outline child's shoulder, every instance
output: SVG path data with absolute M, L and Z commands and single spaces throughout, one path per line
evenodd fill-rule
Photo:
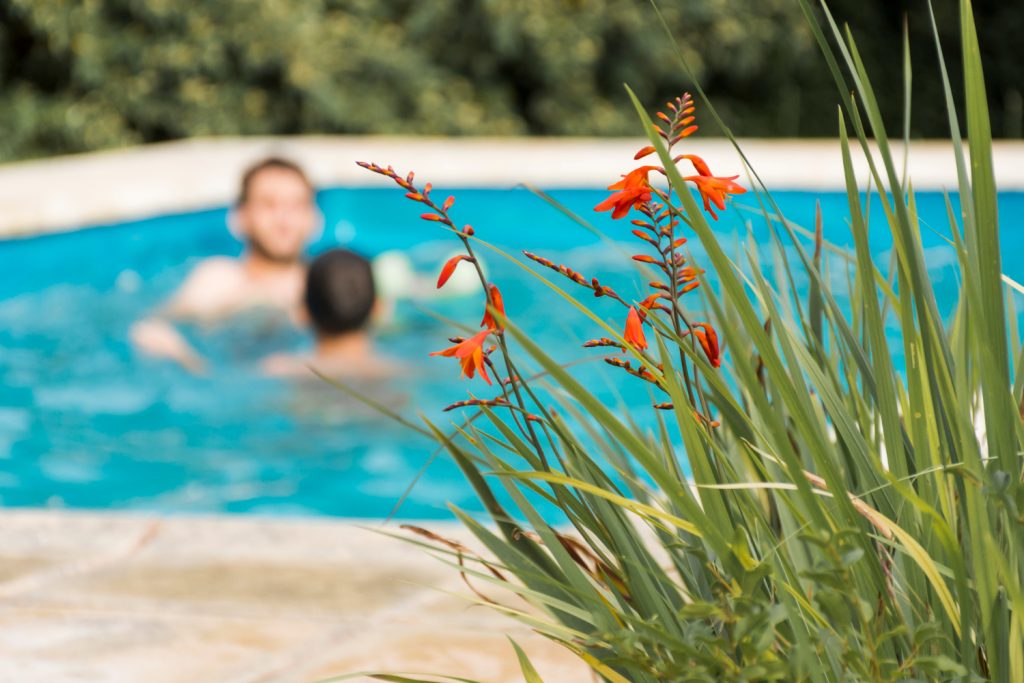
M 270 355 L 262 360 L 260 366 L 263 373 L 272 377 L 294 377 L 310 374 L 311 357 L 292 354 L 281 353 Z

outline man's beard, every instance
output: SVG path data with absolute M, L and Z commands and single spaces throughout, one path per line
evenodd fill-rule
M 250 234 L 247 241 L 247 248 L 256 254 L 261 258 L 279 265 L 287 265 L 299 262 L 301 258 L 301 253 L 297 253 L 290 255 L 283 255 L 275 253 L 270 250 L 256 238 Z

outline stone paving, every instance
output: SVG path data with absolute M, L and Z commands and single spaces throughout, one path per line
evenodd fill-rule
M 511 636 L 528 652 L 544 681 L 556 683 L 593 680 L 587 670 L 567 652 L 510 619 L 469 603 L 468 591 L 455 572 L 420 548 L 350 522 L 315 519 L 148 517 L 130 515 L 22 510 L 0 511 L 0 680 L 21 683 L 140 683 L 306 683 L 348 673 L 374 670 L 458 675 L 488 683 L 523 680 L 506 636 Z M 465 532 L 452 525 L 431 524 L 444 535 L 466 538 Z

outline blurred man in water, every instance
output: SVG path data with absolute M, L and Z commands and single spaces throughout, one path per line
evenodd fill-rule
M 239 237 L 245 241 L 246 248 L 241 258 L 211 257 L 196 266 L 181 286 L 155 316 L 136 323 L 131 330 L 132 341 L 141 350 L 150 355 L 172 359 L 194 372 L 203 371 L 203 360 L 171 324 L 171 320 L 205 322 L 221 320 L 254 308 L 270 308 L 293 314 L 301 307 L 307 269 L 302 259 L 302 252 L 320 219 L 311 183 L 301 168 L 292 162 L 278 158 L 267 158 L 250 167 L 243 176 L 233 222 Z

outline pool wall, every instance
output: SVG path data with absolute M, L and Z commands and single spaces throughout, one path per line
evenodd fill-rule
M 12 163 L 0 167 L 0 238 L 70 230 L 164 214 L 193 211 L 230 203 L 235 196 L 240 172 L 251 162 L 271 154 L 293 158 L 306 168 L 317 186 L 385 186 L 387 181 L 354 165 L 357 159 L 392 165 L 403 173 L 412 170 L 436 185 L 501 188 L 526 183 L 549 189 L 604 187 L 633 165 L 633 153 L 646 142 L 640 139 L 542 138 L 423 138 L 304 136 L 300 137 L 202 138 L 110 151 Z M 844 185 L 839 143 L 835 140 L 749 139 L 740 144 L 757 173 L 770 189 L 836 190 Z M 956 188 L 955 167 L 951 143 L 940 141 L 912 142 L 908 172 L 918 190 L 939 190 Z M 1024 142 L 999 142 L 994 144 L 994 164 L 1000 190 L 1024 190 Z M 727 139 L 697 137 L 686 142 L 686 150 L 704 157 L 718 174 L 743 174 L 741 160 Z M 866 179 L 866 162 L 859 152 L 854 160 L 859 178 Z M 894 158 L 902 158 L 902 145 L 894 145 Z

